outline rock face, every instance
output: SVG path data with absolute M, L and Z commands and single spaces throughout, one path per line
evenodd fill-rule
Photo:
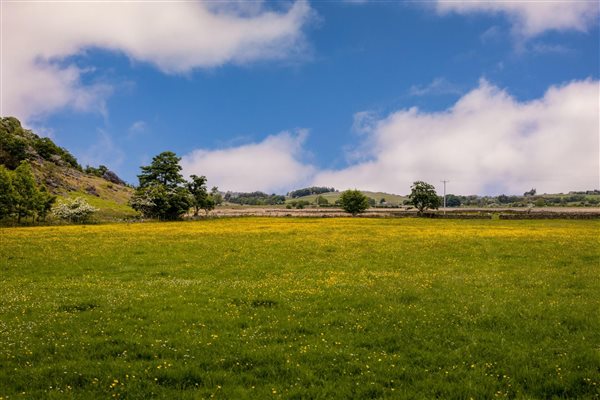
M 117 174 L 112 171 L 108 170 L 102 176 L 102 178 L 112 183 L 118 184 L 121 185 L 125 185 L 126 183 L 121 179 L 117 176 Z
M 85 191 L 89 194 L 98 197 L 100 196 L 95 186 L 89 185 L 91 186 L 86 187 Z

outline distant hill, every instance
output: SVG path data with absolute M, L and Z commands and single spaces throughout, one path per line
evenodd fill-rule
M 88 173 L 82 169 L 77 160 L 69 151 L 56 145 L 51 139 L 41 137 L 29 130 L 23 128 L 19 120 L 13 117 L 0 118 L 0 163 L 10 170 L 14 169 L 24 160 L 28 161 L 32 166 L 37 181 L 45 186 L 52 193 L 65 198 L 83 197 L 93 206 L 99 209 L 97 216 L 101 219 L 117 219 L 135 216 L 136 212 L 127 205 L 133 192 L 132 188 L 127 186 L 115 173 L 105 168 L 87 168 Z
M 381 192 L 361 191 L 364 195 L 375 200 L 376 204 L 380 204 L 381 199 L 385 199 L 385 202 L 389 205 L 402 205 L 403 201 L 407 199 L 407 196 L 403 196 L 399 195 Z M 338 191 L 339 192 L 328 192 L 326 193 L 309 195 L 295 198 L 291 198 L 286 201 L 288 203 L 295 201 L 299 201 L 304 200 L 314 204 L 316 197 L 321 196 L 328 200 L 329 204 L 334 204 L 341 196 L 342 192 Z

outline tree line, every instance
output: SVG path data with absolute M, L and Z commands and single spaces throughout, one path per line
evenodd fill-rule
M 171 151 L 166 151 L 154 157 L 150 165 L 141 167 L 141 173 L 138 177 L 139 183 L 130 201 L 131 207 L 141 213 L 144 217 L 162 220 L 172 220 L 179 219 L 193 207 L 196 217 L 202 209 L 208 214 L 215 206 L 223 201 L 217 187 L 213 187 L 209 193 L 206 185 L 207 181 L 205 176 L 191 175 L 189 181 L 185 180 L 181 172 L 182 168 L 179 164 L 181 158 Z M 419 181 L 413 184 L 408 200 L 417 208 L 419 215 L 428 209 L 435 209 L 440 206 L 441 201 L 433 186 L 427 183 Z M 340 195 L 339 204 L 346 212 L 356 215 L 375 205 L 374 201 L 357 190 L 347 190 Z M 269 195 L 263 192 L 237 193 L 227 192 L 224 199 L 228 201 L 241 204 L 256 204 L 260 202 L 276 204 L 284 204 L 286 197 L 273 194 Z M 331 192 L 333 188 L 313 187 L 295 191 L 296 194 L 311 191 Z M 328 203 L 326 199 L 322 197 L 323 203 Z M 301 204 L 298 208 L 303 208 Z
M 335 188 L 331 187 L 320 187 L 315 186 L 295 190 L 287 193 L 287 196 L 291 198 L 295 198 L 307 196 L 312 195 L 319 195 L 324 193 L 335 192 Z
M 274 194 L 269 194 L 259 191 L 253 192 L 227 192 L 224 196 L 224 200 L 234 204 L 247 205 L 279 205 L 284 204 L 286 199 L 285 196 Z

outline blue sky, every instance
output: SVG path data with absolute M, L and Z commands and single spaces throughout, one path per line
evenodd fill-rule
M 424 179 L 438 186 L 441 179 L 450 179 L 449 192 L 465 194 L 520 193 L 536 186 L 539 192 L 561 192 L 599 188 L 598 102 L 599 52 L 598 2 L 518 3 L 453 2 L 449 3 L 316 1 L 231 3 L 155 2 L 122 4 L 23 3 L 3 2 L 2 115 L 16 115 L 36 132 L 49 136 L 72 152 L 82 164 L 107 165 L 128 181 L 136 184 L 140 166 L 162 151 L 171 150 L 183 157 L 184 172 L 207 175 L 210 184 L 226 190 L 281 192 L 311 184 L 407 193 L 412 181 Z

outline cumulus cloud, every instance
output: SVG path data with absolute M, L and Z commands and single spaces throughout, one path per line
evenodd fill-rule
M 541 98 L 523 102 L 485 80 L 481 80 L 478 87 L 465 94 L 449 109 L 439 112 L 424 112 L 414 108 L 401 110 L 384 117 L 366 111 L 355 114 L 355 129 L 363 140 L 353 152 L 352 163 L 346 168 L 335 170 L 320 170 L 304 161 L 306 132 L 283 132 L 256 143 L 213 150 L 199 149 L 183 157 L 182 164 L 185 174 L 202 174 L 210 177 L 211 183 L 224 190 L 245 191 L 259 190 L 280 193 L 308 185 L 333 186 L 342 190 L 350 188 L 408 194 L 412 181 L 423 180 L 439 186 L 442 179 L 450 179 L 449 192 L 457 194 L 520 194 L 534 186 L 540 194 L 594 189 L 600 186 L 600 147 L 598 130 L 600 126 L 600 97 L 599 82 L 594 80 L 575 81 L 561 86 L 550 87 Z
M 548 89 L 542 98 L 527 102 L 520 102 L 501 89 L 481 79 L 479 86 L 462 97 L 450 108 L 442 112 L 422 112 L 415 108 L 401 110 L 371 124 L 372 128 L 368 136 L 366 160 L 341 170 L 325 170 L 316 174 L 312 184 L 332 186 L 341 189 L 351 188 L 406 193 L 414 180 L 425 180 L 437 186 L 442 179 L 450 179 L 449 192 L 464 194 L 480 194 L 521 193 L 535 186 L 539 193 L 599 188 L 599 111 L 599 82 L 590 80 L 580 81 Z
M 217 67 L 227 63 L 243 63 L 265 59 L 280 59 L 299 53 L 304 45 L 302 29 L 312 12 L 306 0 L 297 0 L 287 11 L 270 11 L 260 2 L 145 2 L 3 2 L 2 27 L 2 115 L 14 115 L 23 119 L 43 115 L 64 107 L 102 111 L 102 101 L 111 93 L 111 87 L 103 83 L 85 84 L 81 81 L 90 70 L 76 65 L 72 56 L 80 55 L 89 49 L 100 48 L 124 54 L 133 60 L 152 64 L 165 73 L 184 73 L 196 68 Z
M 600 4 L 596 1 L 578 1 L 566 0 L 544 1 L 524 1 L 502 0 L 493 1 L 485 0 L 453 1 L 438 0 L 436 4 L 437 11 L 441 13 L 456 13 L 460 14 L 483 13 L 502 13 L 510 18 L 515 33 L 526 38 L 535 36 L 549 30 L 564 31 L 570 30 L 581 31 L 587 31 L 591 25 L 597 23 L 597 19 L 600 12 Z
M 198 149 L 182 157 L 181 165 L 185 176 L 193 174 L 209 176 L 209 185 L 218 185 L 221 190 L 244 191 L 254 191 L 258 190 L 270 193 L 283 193 L 306 184 L 315 171 L 314 167 L 302 162 L 302 157 L 304 153 L 303 146 L 308 133 L 302 130 L 294 133 L 284 132 L 270 136 L 258 143 L 247 144 L 241 146 L 215 150 Z

